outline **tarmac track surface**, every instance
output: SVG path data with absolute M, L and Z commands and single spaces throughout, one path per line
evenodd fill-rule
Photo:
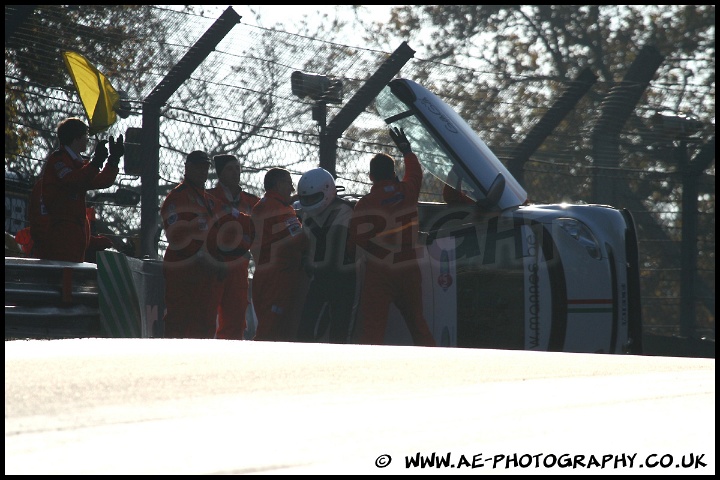
M 246 341 L 97 338 L 52 340 L 5 341 L 5 474 L 549 474 L 715 474 L 715 359 L 706 359 L 443 348 L 278 343 Z M 407 458 L 432 457 L 450 458 L 446 466 L 408 466 Z

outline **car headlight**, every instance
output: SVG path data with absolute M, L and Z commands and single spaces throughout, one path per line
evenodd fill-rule
M 601 260 L 602 256 L 599 244 L 589 228 L 579 220 L 571 218 L 560 218 L 556 220 L 556 224 L 561 227 L 564 231 L 577 241 L 583 246 L 591 257 L 597 260 Z

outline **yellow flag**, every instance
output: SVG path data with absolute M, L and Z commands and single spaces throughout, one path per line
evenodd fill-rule
M 116 120 L 115 106 L 119 104 L 120 97 L 107 78 L 84 57 L 76 52 L 66 51 L 63 55 L 66 66 L 78 92 L 89 120 L 89 134 L 93 135 L 110 127 Z

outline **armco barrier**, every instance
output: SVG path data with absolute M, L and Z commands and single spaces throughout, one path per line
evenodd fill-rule
M 36 338 L 52 339 L 59 338 L 102 337 L 121 338 L 160 338 L 164 337 L 163 316 L 165 312 L 162 261 L 136 259 L 114 251 L 102 251 L 97 254 L 97 264 L 51 261 L 20 257 L 5 257 L 5 339 Z M 245 338 L 253 338 L 257 323 L 251 306 L 247 313 L 248 328 Z
M 21 257 L 5 257 L 5 339 L 34 338 L 71 338 L 101 336 L 96 265 L 91 263 L 79 263 L 43 260 Z

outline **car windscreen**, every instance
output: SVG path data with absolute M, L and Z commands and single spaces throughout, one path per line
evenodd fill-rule
M 443 139 L 438 137 L 433 130 L 422 123 L 421 119 L 412 108 L 407 105 L 392 92 L 390 87 L 386 86 L 376 98 L 376 107 L 379 113 L 388 125 L 403 129 L 411 140 L 413 150 L 426 170 L 445 184 L 449 184 L 459 191 L 465 191 L 472 200 L 478 200 L 473 192 L 477 191 L 477 186 L 474 186 L 468 175 L 456 166 L 456 161 L 452 158 L 452 154 L 444 143 Z
M 393 79 L 376 98 L 376 109 L 388 125 L 404 129 L 417 155 L 425 170 L 463 196 L 482 206 L 503 209 L 521 205 L 527 201 L 527 193 L 484 142 L 454 110 L 433 93 L 415 82 L 405 79 Z

